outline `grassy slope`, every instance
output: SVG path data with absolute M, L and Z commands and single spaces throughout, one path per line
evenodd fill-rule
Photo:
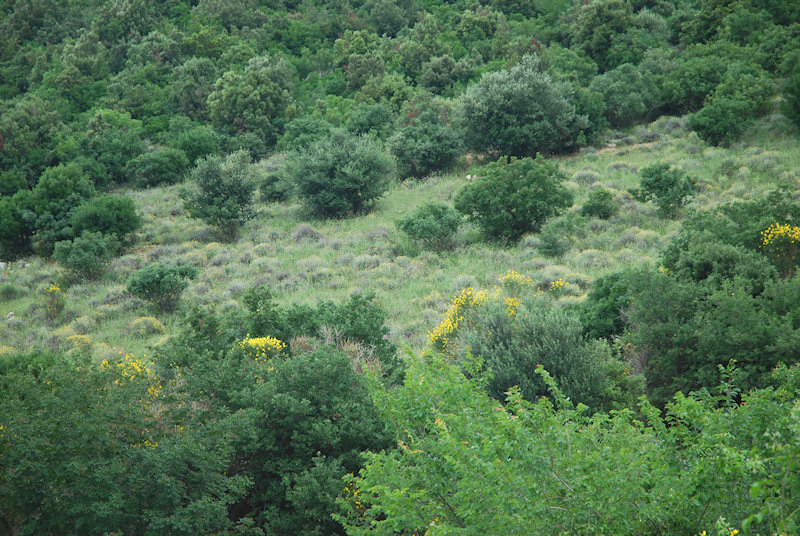
M 343 300 L 356 289 L 373 290 L 389 313 L 392 340 L 415 349 L 424 346 L 428 330 L 438 323 L 452 295 L 465 286 L 491 287 L 499 276 L 512 268 L 543 284 L 563 276 L 570 284 L 563 300 L 581 300 L 594 278 L 626 265 L 657 261 L 658 252 L 677 230 L 680 222 L 660 219 L 651 205 L 635 202 L 626 191 L 638 185 L 636 170 L 654 162 L 669 162 L 679 166 L 697 179 L 699 190 L 688 209 L 705 208 L 739 199 L 755 198 L 783 183 L 799 193 L 800 157 L 797 138 L 780 115 L 763 121 L 747 135 L 747 142 L 729 149 L 707 147 L 686 129 L 685 119 L 663 118 L 616 141 L 616 146 L 562 158 L 559 162 L 576 196 L 573 211 L 577 211 L 591 188 L 601 186 L 611 190 L 621 207 L 618 216 L 606 221 L 592 218 L 575 237 L 571 248 L 561 259 L 546 258 L 537 251 L 538 236 L 525 237 L 516 247 L 483 244 L 474 229 L 464 228 L 458 236 L 456 249 L 445 253 L 419 252 L 404 242 L 393 221 L 429 200 L 450 201 L 474 170 L 464 168 L 452 174 L 413 184 L 396 185 L 368 216 L 336 221 L 308 220 L 299 205 L 258 205 L 258 217 L 244 228 L 238 244 L 217 244 L 203 223 L 185 217 L 176 187 L 131 192 L 145 221 L 137 248 L 113 262 L 104 280 L 65 287 L 67 306 L 56 322 L 46 323 L 43 308 L 45 290 L 58 276 L 57 265 L 31 258 L 27 267 L 12 265 L 0 274 L 0 284 L 11 283 L 25 295 L 0 303 L 0 352 L 11 347 L 22 348 L 42 341 L 53 347 L 89 346 L 98 360 L 122 351 L 143 355 L 173 329 L 176 316 L 159 315 L 125 292 L 125 281 L 134 270 L 156 260 L 193 263 L 202 271 L 185 294 L 186 301 L 238 308 L 238 297 L 253 284 L 268 284 L 276 290 L 282 303 L 315 303 L 321 300 Z M 141 316 L 157 316 L 166 327 L 165 332 L 137 333 L 131 324 Z

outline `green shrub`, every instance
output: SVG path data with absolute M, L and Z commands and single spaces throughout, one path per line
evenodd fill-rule
M 152 303 L 162 311 L 168 312 L 174 309 L 180 299 L 181 294 L 188 285 L 187 279 L 193 279 L 199 271 L 194 266 L 188 265 L 179 266 L 160 263 L 156 263 L 138 270 L 129 278 L 127 286 L 128 292 L 139 298 Z
M 120 240 L 125 241 L 134 232 L 140 228 L 142 223 L 132 198 L 126 196 L 108 195 L 102 195 L 85 202 L 78 207 L 72 217 L 72 224 L 73 232 L 78 236 L 85 231 L 98 232 L 108 235 L 113 234 Z
M 223 160 L 216 156 L 209 156 L 199 162 L 191 172 L 189 185 L 182 192 L 185 207 L 191 217 L 198 218 L 215 227 L 223 240 L 233 241 L 237 238 L 240 226 L 252 217 L 253 196 L 256 186 L 253 166 L 248 153 L 242 150 L 229 155 Z
M 277 154 L 262 164 L 259 170 L 261 174 L 258 187 L 260 200 L 266 202 L 283 202 L 290 198 L 294 193 L 295 189 L 289 178 L 286 167 L 286 160 L 283 155 Z
M 189 166 L 189 161 L 183 150 L 168 148 L 145 153 L 138 156 L 129 161 L 125 168 L 125 173 L 133 184 L 142 187 L 151 187 L 180 182 L 183 178 Z
M 25 295 L 25 291 L 18 286 L 12 283 L 4 283 L 0 285 L 0 301 L 12 301 L 17 299 Z
M 618 205 L 614 202 L 614 196 L 610 191 L 602 188 L 596 188 L 590 192 L 580 211 L 581 215 L 587 217 L 595 217 L 603 219 L 607 219 L 616 214 L 619 209 Z
M 675 217 L 685 202 L 687 197 L 693 194 L 695 190 L 694 181 L 681 170 L 666 163 L 658 163 L 641 169 L 640 190 L 631 192 L 635 198 L 645 201 L 650 200 L 654 201 L 661 216 L 671 218 Z
M 74 274 L 81 278 L 95 279 L 102 275 L 116 250 L 117 246 L 115 237 L 98 232 L 84 231 L 81 235 L 70 241 L 60 241 L 55 244 L 53 258 Z
M 183 151 L 188 159 L 189 166 L 195 165 L 199 159 L 208 155 L 219 153 L 220 144 L 219 137 L 210 126 L 205 125 L 186 130 L 176 135 L 172 143 L 176 149 Z
M 452 128 L 442 123 L 436 113 L 430 110 L 425 110 L 416 118 L 407 125 L 399 129 L 387 142 L 389 150 L 398 160 L 398 171 L 401 178 L 413 177 L 422 178 L 435 171 L 444 171 L 452 167 L 462 150 L 461 140 L 457 132 Z
M 461 223 L 461 215 L 451 207 L 442 203 L 432 202 L 420 206 L 412 213 L 396 222 L 398 229 L 420 244 L 424 248 L 434 250 L 450 249 L 453 244 L 453 236 Z
M 291 152 L 287 157 L 287 170 L 290 180 L 294 183 L 307 208 L 315 215 L 323 217 L 341 217 L 362 212 L 387 191 L 395 168 L 393 159 L 385 153 L 377 142 L 368 137 L 355 136 L 343 130 L 331 130 L 330 136 L 317 141 L 304 150 Z
M 557 166 L 539 155 L 536 159 L 527 158 L 517 159 L 513 157 L 491 163 L 481 170 L 475 182 L 467 185 L 457 194 L 454 202 L 455 208 L 481 229 L 486 236 L 498 239 L 516 241 L 525 233 L 538 231 L 547 219 L 558 214 L 572 204 L 572 194 L 561 184 L 567 179 Z
M 490 301 L 470 314 L 469 321 L 456 337 L 455 344 L 482 359 L 487 373 L 492 377 L 488 380 L 487 391 L 493 397 L 502 401 L 511 387 L 518 386 L 523 397 L 529 400 L 535 400 L 548 395 L 549 388 L 535 372 L 536 366 L 542 366 L 551 373 L 562 391 L 575 403 L 583 403 L 595 410 L 627 405 L 633 399 L 615 399 L 620 393 L 615 376 L 621 372 L 624 364 L 614 361 L 607 343 L 585 339 L 579 316 L 557 305 L 550 297 L 522 296 L 512 313 L 507 303 Z
M 465 142 L 469 148 L 479 151 L 496 151 L 501 154 L 520 156 L 531 156 L 537 153 L 564 152 L 576 146 L 580 132 L 588 126 L 587 118 L 576 113 L 572 88 L 569 84 L 556 81 L 543 71 L 539 59 L 527 55 L 520 63 L 505 71 L 486 73 L 478 83 L 471 85 L 462 96 L 457 111 Z

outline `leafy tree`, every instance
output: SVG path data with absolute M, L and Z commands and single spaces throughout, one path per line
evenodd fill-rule
M 167 148 L 144 153 L 130 160 L 125 167 L 125 172 L 131 182 L 141 187 L 152 187 L 181 182 L 189 165 L 189 161 L 185 153 L 179 149 Z
M 368 134 L 380 139 L 386 139 L 394 129 L 394 120 L 392 108 L 387 102 L 379 102 L 372 104 L 360 104 L 351 108 L 348 114 L 346 125 L 346 129 L 356 135 L 363 135 Z
M 633 25 L 632 11 L 630 3 L 623 0 L 597 0 L 574 7 L 572 14 L 573 18 L 570 30 L 573 45 L 585 51 L 598 65 L 602 71 L 612 69 L 618 65 L 617 60 L 611 52 L 614 37 L 627 31 Z
M 86 231 L 72 240 L 56 242 L 53 253 L 53 259 L 59 262 L 71 272 L 80 278 L 95 279 L 102 275 L 117 248 L 114 237 L 97 232 Z
M 187 279 L 193 279 L 199 271 L 193 265 L 175 265 L 160 263 L 155 263 L 138 270 L 129 278 L 127 286 L 128 290 L 132 295 L 153 303 L 160 310 L 166 312 L 172 311 L 180 300 L 180 295 L 188 285 Z
M 273 146 L 282 131 L 289 114 L 289 108 L 293 101 L 289 91 L 293 84 L 293 75 L 285 62 L 266 57 L 257 57 L 251 59 L 243 72 L 233 71 L 225 72 L 215 83 L 214 90 L 208 97 L 207 103 L 209 116 L 216 127 L 230 134 L 253 133 L 262 139 L 268 148 Z
M 572 204 L 572 194 L 561 184 L 567 177 L 552 163 L 539 154 L 535 159 L 529 158 L 519 159 L 512 157 L 491 163 L 481 170 L 477 179 L 463 188 L 455 197 L 454 206 L 489 237 L 499 239 L 515 241 L 527 232 L 537 232 L 547 219 L 558 214 Z
M 294 151 L 287 156 L 287 172 L 290 180 L 297 185 L 298 192 L 308 208 L 313 214 L 323 217 L 342 217 L 364 211 L 373 202 L 384 194 L 388 188 L 394 171 L 394 162 L 372 138 L 352 135 L 341 129 L 334 129 L 327 138 L 320 139 L 304 150 Z
M 254 173 L 249 154 L 245 151 L 238 151 L 227 156 L 224 160 L 216 156 L 209 156 L 199 161 L 195 168 L 191 171 L 189 184 L 182 192 L 185 207 L 192 217 L 198 218 L 215 227 L 223 239 L 232 241 L 237 238 L 240 226 L 252 217 L 253 196 L 256 186 Z
M 438 251 L 451 248 L 453 241 L 453 236 L 456 232 L 461 222 L 461 215 L 449 205 L 435 202 L 431 202 L 420 206 L 412 213 L 396 222 L 397 228 L 424 248 Z
M 458 132 L 449 125 L 443 124 L 439 116 L 432 110 L 425 110 L 417 117 L 413 119 L 406 125 L 397 130 L 387 143 L 390 152 L 397 158 L 399 175 L 403 178 L 410 177 L 423 177 L 435 171 L 445 171 L 454 165 L 456 158 L 461 154 L 462 148 L 461 140 Z
M 587 127 L 587 118 L 576 113 L 571 86 L 554 80 L 542 70 L 541 61 L 534 57 L 526 57 L 518 64 L 507 70 L 485 74 L 479 82 L 470 86 L 462 96 L 456 113 L 468 148 L 483 151 L 489 150 L 514 156 L 529 156 L 539 153 L 562 152 L 574 147 L 581 130 Z
M 601 188 L 596 188 L 590 192 L 587 199 L 581 208 L 580 212 L 582 216 L 591 217 L 597 217 L 603 219 L 607 219 L 614 215 L 618 212 L 619 208 L 615 202 L 613 194 L 608 190 Z
M 127 113 L 122 113 L 114 110 L 100 109 L 94 115 L 88 124 L 87 134 L 91 156 L 105 168 L 108 182 L 120 184 L 127 182 L 128 177 L 124 170 L 128 162 L 144 152 L 145 147 L 141 137 L 143 132 L 142 122 L 133 118 Z
M 605 116 L 613 127 L 629 126 L 645 117 L 652 109 L 656 102 L 657 97 L 645 78 L 641 75 L 633 65 L 625 63 L 594 78 L 591 83 L 590 89 L 601 94 L 605 102 Z
M 117 240 L 126 243 L 130 235 L 141 227 L 142 221 L 137 213 L 133 199 L 127 196 L 110 195 L 106 194 L 96 197 L 85 202 L 77 207 L 71 221 L 74 234 L 79 237 L 84 231 L 99 232 L 108 235 L 114 234 Z
M 172 103 L 178 111 L 186 116 L 198 119 L 207 119 L 206 105 L 208 97 L 213 90 L 214 84 L 218 77 L 218 72 L 212 60 L 208 58 L 193 57 L 175 69 L 171 86 Z
M 666 163 L 661 163 L 648 166 L 640 170 L 641 179 L 640 183 L 641 189 L 634 191 L 634 196 L 644 200 L 652 200 L 656 203 L 659 212 L 662 216 L 671 218 L 676 216 L 688 196 L 692 195 L 695 190 L 694 181 L 681 170 Z
M 182 131 L 175 135 L 171 143 L 173 147 L 184 152 L 189 161 L 189 166 L 194 166 L 200 158 L 213 154 L 218 154 L 220 147 L 219 135 L 209 125 L 202 125 Z

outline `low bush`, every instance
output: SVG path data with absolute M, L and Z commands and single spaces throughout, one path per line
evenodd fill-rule
M 562 184 L 567 177 L 555 166 L 540 155 L 535 158 L 503 158 L 482 168 L 476 181 L 465 186 L 456 196 L 454 202 L 455 208 L 481 229 L 487 237 L 517 242 L 527 232 L 538 232 L 543 223 L 549 218 L 557 215 L 572 204 L 572 195 Z
M 661 216 L 671 218 L 676 217 L 687 198 L 693 194 L 695 190 L 694 181 L 681 170 L 666 163 L 659 163 L 640 169 L 641 180 L 640 184 L 641 188 L 631 192 L 635 198 L 641 201 L 653 201 L 656 205 Z
M 118 246 L 115 237 L 98 232 L 84 231 L 81 235 L 72 240 L 57 242 L 54 247 L 53 258 L 78 277 L 88 279 L 96 279 L 102 275 Z
M 448 205 L 442 203 L 432 202 L 420 206 L 412 213 L 396 222 L 397 228 L 424 248 L 434 250 L 449 249 L 453 244 L 453 236 L 456 232 L 461 222 L 461 215 L 454 209 Z
M 601 188 L 596 188 L 590 192 L 580 211 L 581 215 L 587 217 L 595 217 L 603 219 L 607 219 L 614 215 L 618 212 L 619 208 L 615 202 L 613 194 L 608 190 Z
M 72 227 L 76 237 L 86 231 L 102 233 L 108 235 L 116 235 L 117 239 L 125 243 L 130 235 L 141 227 L 142 221 L 136 211 L 135 205 L 131 197 L 112 195 L 102 195 L 85 202 L 78 207 L 72 217 Z
M 183 180 L 185 173 L 189 167 L 190 163 L 185 153 L 179 149 L 168 148 L 141 154 L 129 162 L 124 169 L 129 181 L 140 187 L 152 187 L 167 184 L 174 184 Z
M 192 279 L 197 275 L 198 271 L 196 267 L 189 265 L 180 266 L 160 263 L 156 263 L 138 270 L 129 278 L 127 286 L 128 292 L 139 298 L 152 303 L 160 310 L 166 312 L 172 311 L 180 300 L 180 295 L 188 285 L 187 279 Z

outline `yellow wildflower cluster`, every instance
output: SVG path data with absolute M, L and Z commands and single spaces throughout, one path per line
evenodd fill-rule
M 464 321 L 466 315 L 470 309 L 483 304 L 486 300 L 487 294 L 485 290 L 480 290 L 476 291 L 471 286 L 464 289 L 456 296 L 452 299 L 449 307 L 445 313 L 445 316 L 441 323 L 429 332 L 429 343 L 436 351 L 446 352 L 450 337 Z
M 551 291 L 557 291 L 561 290 L 570 284 L 562 278 L 560 278 L 550 282 L 549 289 Z
M 48 319 L 51 320 L 55 319 L 63 309 L 65 305 L 65 298 L 62 289 L 57 284 L 53 283 L 45 290 L 46 308 L 46 314 Z
M 524 289 L 536 287 L 535 282 L 528 276 L 519 273 L 513 270 L 509 270 L 498 279 L 503 290 L 509 294 L 516 297 Z
M 788 224 L 780 224 L 776 223 L 771 225 L 765 230 L 761 232 L 761 241 L 763 247 L 779 243 L 789 243 L 800 244 L 800 226 L 792 226 Z
M 354 505 L 356 510 L 360 515 L 367 511 L 367 507 L 361 499 L 361 491 L 356 483 L 352 483 L 345 486 L 343 490 L 344 491 L 345 499 Z
M 118 378 L 114 379 L 113 384 L 120 386 L 134 382 L 138 379 L 143 379 L 149 382 L 148 389 L 148 396 L 151 400 L 157 398 L 161 391 L 161 386 L 156 373 L 152 370 L 148 364 L 141 359 L 126 353 L 123 358 L 119 361 L 115 365 Z M 105 358 L 101 363 L 101 367 L 106 368 L 112 368 L 111 363 Z
M 240 348 L 244 351 L 246 355 L 258 363 L 263 363 L 273 358 L 286 348 L 286 344 L 282 341 L 273 337 L 260 337 L 252 338 L 248 336 L 238 343 Z
M 800 260 L 800 226 L 794 226 L 787 224 L 782 224 L 776 223 L 771 225 L 765 230 L 761 232 L 761 246 L 779 267 L 782 277 L 793 277 L 797 265 Z
M 519 298 L 515 297 L 507 297 L 503 300 L 506 306 L 506 312 L 508 316 L 512 317 L 516 316 L 519 306 L 521 302 Z

